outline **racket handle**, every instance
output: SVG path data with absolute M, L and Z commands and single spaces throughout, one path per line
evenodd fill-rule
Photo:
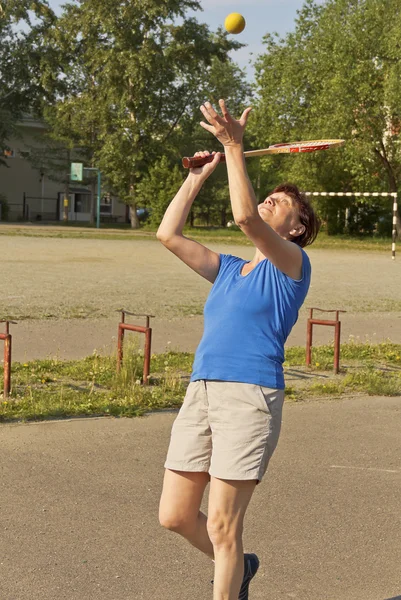
M 204 165 L 213 161 L 214 156 L 212 154 L 206 157 L 184 157 L 182 160 L 182 164 L 184 168 L 195 168 L 200 167 Z M 225 162 L 225 155 L 221 153 L 219 162 Z

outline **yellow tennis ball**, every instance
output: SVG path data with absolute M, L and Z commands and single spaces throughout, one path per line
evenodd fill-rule
M 226 30 L 230 33 L 235 34 L 239 34 L 244 30 L 246 23 L 244 18 L 241 14 L 237 13 L 230 13 L 226 18 L 224 24 Z

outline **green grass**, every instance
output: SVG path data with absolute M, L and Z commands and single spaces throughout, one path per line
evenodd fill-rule
M 401 375 L 389 375 L 388 373 L 382 372 L 376 370 L 372 371 L 363 369 L 356 373 L 349 373 L 343 378 L 336 381 L 331 381 L 323 383 L 317 382 L 310 385 L 307 390 L 303 391 L 298 399 L 303 399 L 307 396 L 311 397 L 316 396 L 337 396 L 347 395 L 355 393 L 368 395 L 389 396 L 401 396 Z
M 355 363 L 370 366 L 377 364 L 390 365 L 396 365 L 401 369 L 401 345 L 389 342 L 385 342 L 377 344 L 357 342 L 342 343 L 340 353 L 342 362 L 346 361 L 348 365 Z M 312 365 L 315 370 L 327 371 L 332 368 L 334 359 L 334 344 L 312 347 Z M 297 366 L 305 364 L 305 349 L 301 347 L 293 347 L 286 350 L 284 367 L 288 367 Z
M 192 366 L 193 354 L 180 352 L 166 352 L 162 354 L 152 355 L 149 385 L 143 386 L 140 382 L 143 366 L 143 352 L 134 345 L 126 346 L 123 366 L 119 374 L 116 373 L 116 359 L 112 356 L 102 356 L 95 354 L 82 360 L 62 361 L 56 359 L 40 360 L 24 363 L 12 363 L 12 393 L 8 400 L 0 400 L 0 421 L 4 422 L 38 420 L 90 415 L 130 417 L 142 415 L 146 412 L 170 408 L 178 408 L 182 403 Z M 376 344 L 348 343 L 341 346 L 341 373 L 337 376 L 333 375 L 333 347 L 329 345 L 314 348 L 314 362 L 311 368 L 305 367 L 305 352 L 303 348 L 287 349 L 285 367 L 289 376 L 293 367 L 297 367 L 297 371 L 308 375 L 307 380 L 293 381 L 286 389 L 286 398 L 291 401 L 298 401 L 329 397 L 334 398 L 351 394 L 401 396 L 401 345 L 388 343 Z M 0 394 L 2 390 L 2 369 L 0 369 Z
M 75 223 L 67 224 L 60 223 L 46 226 L 41 224 L 22 227 L 17 224 L 8 226 L 0 229 L 0 235 L 9 236 L 41 237 L 83 239 L 122 240 L 156 240 L 156 228 L 145 226 L 138 230 L 133 230 L 125 224 L 114 225 L 102 224 L 100 229 L 79 225 Z M 328 236 L 326 232 L 321 232 L 312 247 L 316 249 L 324 249 L 342 251 L 356 250 L 361 251 L 387 252 L 391 251 L 391 237 L 384 238 L 380 237 L 353 237 L 344 235 Z M 237 227 L 231 228 L 197 227 L 184 227 L 184 235 L 202 243 L 211 243 L 250 246 L 254 245 Z
M 313 248 L 320 249 L 345 250 L 374 251 L 391 251 L 391 237 L 386 238 L 378 237 L 353 237 L 344 235 L 328 236 L 326 232 L 321 232 L 313 244 Z M 252 242 L 246 238 L 242 232 L 237 228 L 218 228 L 214 229 L 200 228 L 185 228 L 184 233 L 197 241 L 246 245 L 253 246 Z

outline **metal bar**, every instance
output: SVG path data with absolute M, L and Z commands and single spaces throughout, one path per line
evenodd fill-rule
M 335 374 L 339 374 L 340 345 L 341 323 L 338 318 L 340 312 L 347 312 L 343 310 L 327 310 L 316 308 L 310 308 L 310 317 L 307 322 L 306 360 L 306 365 L 310 367 L 312 360 L 311 353 L 313 334 L 313 325 L 333 326 L 335 329 L 334 352 L 334 370 Z M 323 312 L 336 312 L 336 320 L 321 320 L 312 318 L 314 309 Z
M 341 323 L 339 320 L 336 324 L 335 329 L 335 335 L 334 356 L 334 368 L 335 374 L 338 374 L 340 369 L 339 369 L 340 347 L 340 341 Z
M 124 330 L 134 331 L 136 332 L 143 333 L 147 334 L 146 333 L 149 328 L 142 326 L 138 326 L 124 323 L 120 323 L 120 327 Z
M 143 385 L 147 385 L 149 382 L 150 365 L 151 353 L 151 346 L 152 330 L 149 326 L 150 319 L 150 315 L 141 315 L 146 317 L 146 327 L 142 326 L 125 323 L 125 315 L 128 314 L 134 315 L 134 313 L 130 313 L 121 308 L 121 321 L 118 328 L 118 338 L 117 361 L 117 373 L 120 371 L 123 359 L 123 351 L 124 333 L 126 330 L 145 334 L 144 363 L 142 382 Z
M 9 395 L 11 387 L 11 354 L 12 340 L 12 336 L 8 334 L 5 338 L 4 343 L 4 388 L 3 393 L 4 399 L 7 399 Z
M 348 312 L 344 310 L 329 309 L 331 310 L 328 310 L 322 309 L 315 307 L 314 307 L 310 309 L 311 311 L 310 315 L 311 319 L 313 315 L 312 311 L 315 310 L 322 312 L 326 312 L 329 313 L 333 312 L 338 313 L 342 312 L 343 313 Z
M 5 322 L 5 333 L 0 333 L 0 340 L 4 341 L 4 382 L 3 395 L 5 399 L 8 398 L 11 388 L 11 367 L 12 345 L 12 337 L 9 332 L 10 323 L 15 324 L 17 323 L 13 321 L 4 320 L 0 320 L 0 322 Z
M 120 372 L 122 362 L 123 358 L 123 346 L 124 334 L 124 330 L 122 326 L 122 323 L 120 323 L 118 329 L 118 340 L 117 361 L 117 373 Z
M 396 192 L 341 192 L 305 192 L 304 191 L 305 195 L 317 196 L 344 197 L 384 197 L 395 196 Z
M 395 260 L 396 245 L 397 233 L 396 227 L 397 221 L 398 208 L 397 201 L 397 193 L 394 193 L 393 198 L 394 198 L 393 207 L 393 216 L 392 237 L 392 260 Z
M 97 197 L 97 208 L 96 223 L 96 227 L 100 229 L 100 212 L 101 190 L 101 173 L 100 169 L 96 168 L 83 167 L 84 172 L 85 171 L 93 171 L 97 172 L 97 186 L 98 190 Z
M 311 361 L 311 349 L 312 343 L 313 329 L 313 325 L 311 321 L 311 319 L 309 319 L 307 323 L 307 336 L 306 357 L 306 365 L 310 367 Z
M 151 353 L 150 355 L 151 349 L 151 343 L 152 329 L 148 327 L 145 336 L 144 360 L 143 381 L 141 382 L 145 385 L 149 384 L 150 363 Z
M 140 317 L 147 317 L 154 318 L 154 315 L 145 314 L 139 313 L 134 313 L 127 311 L 123 309 L 120 309 L 121 312 L 125 315 L 135 316 Z
M 101 191 L 101 173 L 99 168 L 97 172 L 98 186 L 97 206 L 97 216 L 96 227 L 100 229 L 100 211 Z
M 336 321 L 328 320 L 311 319 L 311 321 L 313 324 L 320 325 L 336 326 Z

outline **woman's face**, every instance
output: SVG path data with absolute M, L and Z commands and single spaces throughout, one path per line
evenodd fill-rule
M 276 231 L 283 238 L 288 239 L 296 234 L 296 228 L 302 227 L 299 218 L 297 202 L 283 192 L 278 192 L 270 195 L 263 202 L 258 205 L 258 210 L 260 217 Z

